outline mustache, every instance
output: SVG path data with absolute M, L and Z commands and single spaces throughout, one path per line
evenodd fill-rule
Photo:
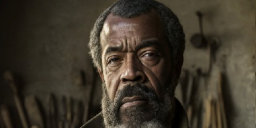
M 124 99 L 126 97 L 138 96 L 148 101 L 157 101 L 155 102 L 159 101 L 156 99 L 158 98 L 156 94 L 153 89 L 148 88 L 147 86 L 139 83 L 135 83 L 137 84 L 131 84 L 127 85 L 121 90 L 117 92 L 117 95 L 114 101 L 114 108 L 120 108 L 120 107 L 122 104 L 122 99 Z

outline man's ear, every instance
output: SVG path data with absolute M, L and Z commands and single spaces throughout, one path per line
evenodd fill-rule
M 102 81 L 103 82 L 104 82 L 104 78 L 103 71 L 101 69 L 97 69 L 98 72 Z

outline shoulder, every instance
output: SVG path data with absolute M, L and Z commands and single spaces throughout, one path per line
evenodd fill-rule
M 179 101 L 175 98 L 175 112 L 173 121 L 173 125 L 175 125 L 172 127 L 179 128 L 189 128 L 189 125 L 187 115 L 183 107 Z

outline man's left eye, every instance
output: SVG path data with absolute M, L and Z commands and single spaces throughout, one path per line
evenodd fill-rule
M 144 54 L 143 53 L 143 57 L 153 57 L 157 56 L 157 54 L 153 52 L 148 52 Z
M 144 62 L 150 62 L 151 63 L 152 62 L 153 63 L 158 61 L 160 57 L 160 53 L 157 51 L 145 51 L 141 56 L 141 60 Z
M 156 57 L 159 57 L 160 56 L 159 53 L 158 53 L 154 51 L 148 51 L 144 53 L 143 52 L 142 57 L 144 57 L 148 59 L 152 59 Z
M 143 64 L 148 66 L 152 66 L 158 63 L 161 57 L 160 52 L 156 50 L 149 50 L 144 52 L 140 55 L 140 59 Z

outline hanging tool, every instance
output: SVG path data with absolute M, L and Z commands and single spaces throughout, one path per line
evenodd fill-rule
M 22 126 L 24 128 L 28 128 L 29 124 L 28 126 L 28 122 L 25 114 L 24 109 L 22 105 L 21 99 L 18 93 L 18 89 L 14 79 L 13 75 L 10 71 L 6 71 L 4 74 L 4 78 L 8 83 L 9 87 L 10 86 L 14 93 L 14 99 L 16 107 L 18 111 L 19 116 L 21 120 Z
M 202 120 L 202 124 L 203 128 L 210 128 L 211 126 L 211 113 L 212 115 L 211 111 L 212 107 L 211 109 L 212 105 L 211 106 L 212 101 L 212 98 L 208 97 L 209 98 L 205 98 L 203 101 L 203 109 L 202 118 L 203 116 Z
M 201 69 L 202 73 L 206 74 L 209 73 L 210 68 L 211 64 L 211 49 L 209 44 L 211 44 L 208 42 L 213 42 L 204 34 L 203 23 L 203 13 L 197 10 L 196 15 L 198 17 L 199 29 L 199 33 L 196 33 L 191 36 L 190 41 L 193 47 L 197 48 L 198 49 L 193 52 L 193 55 L 189 56 L 190 57 L 185 58 L 188 62 L 192 62 L 188 65 L 191 65 L 191 68 L 194 70 Z
M 199 11 L 197 11 L 196 14 L 198 16 L 199 24 L 200 33 L 197 33 L 192 36 L 190 40 L 193 46 L 197 48 L 205 48 L 207 45 L 207 41 L 204 35 L 203 30 L 203 19 L 202 21 L 203 14 Z
M 198 18 L 199 23 L 199 27 L 200 33 L 198 33 L 194 34 L 191 38 L 190 41 L 194 47 L 199 48 L 205 48 L 207 45 L 207 41 L 204 35 L 203 28 L 203 14 L 199 11 L 197 11 L 196 14 Z
M 219 79 L 217 87 L 218 101 L 219 108 L 221 120 L 222 128 L 227 128 L 227 124 L 226 113 L 224 105 L 223 96 L 222 88 L 223 84 L 222 86 L 223 82 L 223 77 L 221 72 L 219 72 L 218 77 Z

